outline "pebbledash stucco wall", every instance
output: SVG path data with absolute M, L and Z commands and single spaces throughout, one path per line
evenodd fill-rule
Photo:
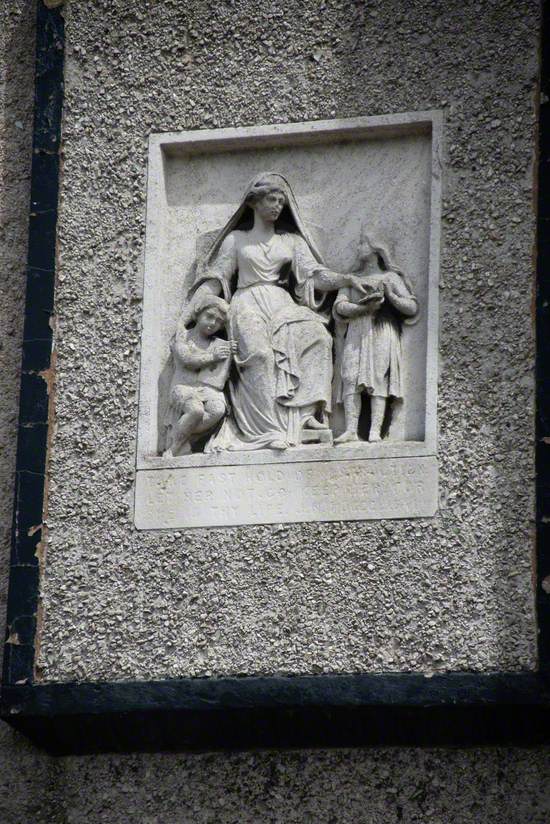
M 57 372 L 54 437 L 50 468 L 47 549 L 39 671 L 44 680 L 140 679 L 225 674 L 532 669 L 536 664 L 532 582 L 533 510 L 533 393 L 532 266 L 535 224 L 533 205 L 539 10 L 537 2 L 388 2 L 235 0 L 231 3 L 109 0 L 66 4 L 66 87 L 59 225 L 59 259 L 56 316 Z M 133 517 L 148 136 L 152 132 L 433 110 L 444 112 L 439 409 L 440 507 L 435 519 L 293 524 L 212 529 L 136 532 Z
M 218 754 L 196 756 L 160 754 L 52 759 L 32 747 L 3 723 L 0 727 L 0 821 L 4 824 L 128 824 L 267 824 L 452 824 L 546 824 L 550 816 L 550 750 L 485 749 L 459 750 L 372 749 L 360 751 Z M 14 445 L 25 272 L 26 235 L 29 182 L 34 34 L 34 3 L 27 0 L 12 0 L 1 7 L 2 82 L 4 91 L 0 99 L 0 154 L 2 169 L 2 221 L 0 231 L 0 329 L 0 432 L 1 580 L 2 614 L 6 587 L 10 512 L 14 465 Z

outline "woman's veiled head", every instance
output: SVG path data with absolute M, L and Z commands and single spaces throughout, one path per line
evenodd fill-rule
M 272 173 L 268 173 L 259 176 L 252 181 L 245 197 L 245 202 L 253 208 L 268 195 L 273 194 L 278 194 L 284 199 L 284 203 L 288 202 L 284 185 L 280 176 Z
M 287 195 L 277 175 L 265 175 L 255 179 L 247 193 L 245 201 L 247 205 L 262 218 L 268 222 L 274 222 L 278 220 L 285 206 L 288 202 Z
M 205 264 L 209 265 L 215 258 L 224 239 L 229 233 L 236 230 L 247 231 L 251 230 L 254 224 L 254 214 L 258 202 L 265 201 L 266 196 L 279 198 L 282 204 L 279 216 L 274 220 L 276 232 L 282 233 L 287 232 L 300 234 L 306 242 L 315 258 L 321 263 L 322 257 L 299 211 L 298 205 L 290 184 L 283 175 L 272 171 L 265 171 L 256 175 L 247 185 L 239 206 L 216 237 L 205 259 Z

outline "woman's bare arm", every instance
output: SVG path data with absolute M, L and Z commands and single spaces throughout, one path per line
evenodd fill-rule
M 325 292 L 335 291 L 341 288 L 348 287 L 352 287 L 356 289 L 361 293 L 366 293 L 367 289 L 359 277 L 351 273 L 339 273 L 326 269 L 317 269 L 312 277 L 314 286 L 318 291 Z

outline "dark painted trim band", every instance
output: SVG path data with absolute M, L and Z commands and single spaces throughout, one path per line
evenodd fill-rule
M 3 683 L 8 685 L 32 681 L 39 584 L 39 554 L 42 531 L 47 445 L 49 396 L 49 376 L 52 348 L 52 319 L 54 300 L 57 209 L 59 178 L 59 158 L 63 96 L 64 26 L 60 10 L 48 9 L 38 0 L 37 12 L 34 127 L 31 174 L 31 197 L 28 242 L 27 282 L 24 326 L 19 419 L 8 603 L 7 608 L 7 641 L 4 654 Z
M 529 744 L 550 742 L 550 688 L 543 678 L 533 673 L 489 674 L 450 673 L 429 677 L 415 674 L 388 674 L 222 679 L 183 679 L 178 681 L 65 684 L 14 687 L 6 689 L 4 712 L 10 712 L 10 723 L 55 754 L 172 749 L 192 750 L 385 745 L 467 746 L 485 744 Z
M 550 0 L 546 0 L 543 4 L 540 93 L 538 186 L 537 207 L 537 270 L 536 315 L 537 354 L 536 365 L 536 467 L 537 471 L 536 536 L 537 555 L 536 598 L 537 607 L 539 667 L 541 671 L 550 672 Z

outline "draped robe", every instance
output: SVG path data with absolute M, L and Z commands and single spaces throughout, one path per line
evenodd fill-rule
M 290 446 L 300 442 L 300 431 L 306 419 L 319 408 L 330 411 L 332 368 L 332 339 L 326 328 L 326 319 L 315 312 L 314 273 L 326 269 L 315 258 L 303 237 L 292 232 L 275 233 L 268 242 L 251 242 L 247 231 L 234 230 L 226 236 L 202 280 L 217 280 L 224 296 L 230 300 L 229 334 L 238 344 L 235 372 L 229 383 L 231 412 L 219 431 L 207 445 L 205 451 L 234 450 L 251 450 L 268 447 L 275 441 L 286 441 Z M 293 273 L 296 302 L 281 282 L 282 272 L 289 265 Z M 238 270 L 237 290 L 230 299 L 230 281 Z

